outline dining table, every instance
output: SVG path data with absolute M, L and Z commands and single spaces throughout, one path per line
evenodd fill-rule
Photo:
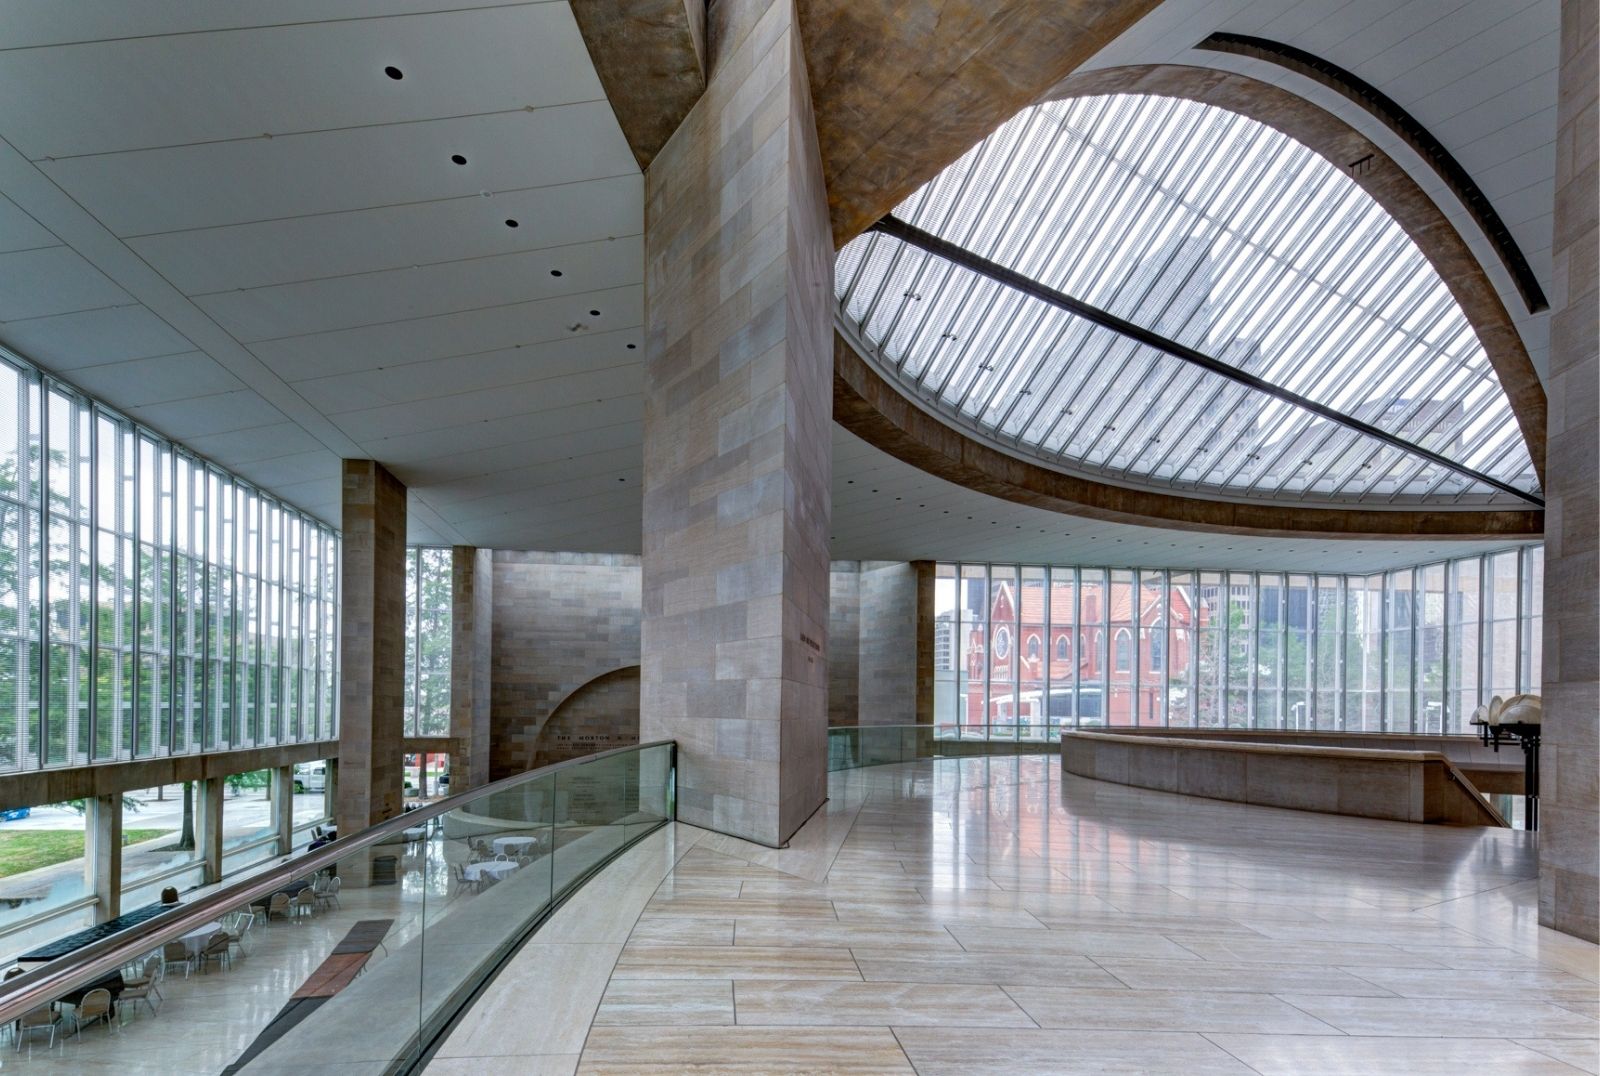
M 499 879 L 519 868 L 519 864 L 513 861 L 505 860 L 493 860 L 469 864 L 463 866 L 463 874 L 468 880 L 479 881 L 489 878 Z
M 505 836 L 495 838 L 491 841 L 494 852 L 498 854 L 517 855 L 521 849 L 538 844 L 541 839 L 537 836 Z
M 208 941 L 219 931 L 224 929 L 222 921 L 216 920 L 199 927 L 192 931 L 181 936 L 177 940 L 182 943 L 191 957 L 197 956 L 204 948 Z

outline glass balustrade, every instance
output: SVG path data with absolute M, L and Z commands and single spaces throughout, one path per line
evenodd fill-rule
M 1058 750 L 1059 737 L 1039 728 L 1009 722 L 992 725 L 927 725 L 836 726 L 828 729 L 828 770 L 834 771 L 932 758 L 991 755 L 1049 754 Z

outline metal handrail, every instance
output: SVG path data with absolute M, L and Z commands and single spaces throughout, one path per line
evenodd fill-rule
M 154 917 L 0 984 L 0 1024 L 7 1023 L 42 1005 L 49 1004 L 78 985 L 104 976 L 142 957 L 159 946 L 219 917 L 220 912 L 230 911 L 275 891 L 290 881 L 312 873 L 476 799 L 563 771 L 610 757 L 675 744 L 674 740 L 658 740 L 609 750 L 567 760 L 458 793 L 384 821 L 357 834 L 344 837 L 253 876 L 217 890 L 189 904 L 179 905 L 170 913 Z

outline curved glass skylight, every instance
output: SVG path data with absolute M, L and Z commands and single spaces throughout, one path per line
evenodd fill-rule
M 1307 147 L 1252 119 L 1204 104 L 1153 96 L 1109 95 L 1042 104 L 1023 111 L 903 203 L 895 216 L 978 255 L 1480 473 L 1536 495 L 1539 488 L 1525 443 L 1486 353 L 1443 281 L 1399 224 L 1346 174 Z M 1325 502 L 1528 505 L 1477 479 L 1121 335 L 882 233 L 867 233 L 838 255 L 835 282 L 844 321 L 870 359 L 917 398 L 997 444 L 1037 456 L 1064 470 L 1173 492 Z

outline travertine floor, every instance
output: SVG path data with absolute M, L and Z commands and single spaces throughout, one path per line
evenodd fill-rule
M 1536 926 L 1533 839 L 1523 832 L 1414 826 L 1225 804 L 1063 777 L 1055 758 L 937 760 L 834 774 L 831 803 L 781 852 L 678 825 L 652 836 L 606 870 L 521 951 L 441 1048 L 428 1073 L 716 1072 L 1121 1073 L 1560 1073 L 1597 1072 L 1597 948 Z

